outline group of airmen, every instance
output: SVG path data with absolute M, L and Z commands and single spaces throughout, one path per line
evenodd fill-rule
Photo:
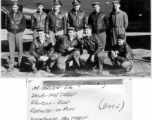
M 52 9 L 47 15 L 43 10 L 44 6 L 41 2 L 37 3 L 37 11 L 31 15 L 31 28 L 33 32 L 33 40 L 30 47 L 29 54 L 27 60 L 31 67 L 32 72 L 35 74 L 43 67 L 48 72 L 52 72 L 55 68 L 63 74 L 70 65 L 75 72 L 81 68 L 87 69 L 92 68 L 97 70 L 100 76 L 103 72 L 103 68 L 104 60 L 109 57 L 114 67 L 120 67 L 126 72 L 131 71 L 133 64 L 133 55 L 132 50 L 126 42 L 126 38 L 125 31 L 128 25 L 128 19 L 127 15 L 124 11 L 120 10 L 120 2 L 117 0 L 113 0 L 113 10 L 110 14 L 109 18 L 100 10 L 100 6 L 99 2 L 92 3 L 93 11 L 88 17 L 86 14 L 81 8 L 81 2 L 78 0 L 74 0 L 72 3 L 73 7 L 71 11 L 67 14 L 60 10 L 62 4 L 60 0 L 54 0 L 54 4 Z M 18 10 L 18 3 L 14 2 L 12 6 L 12 10 L 8 13 L 5 19 L 5 24 L 8 31 L 8 37 L 10 56 L 8 71 L 12 71 L 14 67 L 14 61 L 15 45 L 18 49 L 18 63 L 17 65 L 20 70 L 23 66 L 22 65 L 23 39 L 23 33 L 26 27 L 26 22 L 24 14 Z M 108 53 L 105 51 L 106 41 L 106 32 L 109 28 L 111 32 L 111 48 Z

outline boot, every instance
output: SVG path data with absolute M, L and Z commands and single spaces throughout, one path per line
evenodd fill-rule
M 34 64 L 32 67 L 32 72 L 35 74 L 37 74 L 38 71 L 37 70 Z
M 46 69 L 45 67 L 46 72 L 50 73 L 51 71 L 48 65 L 47 67 L 46 65 Z

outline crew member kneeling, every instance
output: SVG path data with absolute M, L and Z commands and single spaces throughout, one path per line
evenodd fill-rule
M 125 41 L 125 34 L 121 34 L 119 35 L 118 36 L 118 43 L 112 47 L 112 49 L 109 53 L 109 58 L 110 58 L 112 63 L 114 67 L 121 66 L 125 71 L 126 72 L 132 71 L 131 70 L 133 66 L 133 62 L 134 56 L 131 48 Z
M 103 66 L 104 60 L 106 56 L 105 52 L 104 52 L 102 43 L 100 39 L 99 39 L 97 35 L 93 35 L 92 32 L 92 27 L 90 25 L 86 25 L 85 28 L 84 32 L 85 36 L 80 40 L 82 41 L 80 41 L 82 45 L 84 50 L 83 49 L 83 53 L 80 57 L 80 60 L 83 65 L 84 65 L 88 62 L 91 63 L 95 63 L 95 66 L 96 64 L 99 68 L 98 74 L 102 74 L 103 70 Z
M 55 48 L 55 54 L 54 52 L 51 58 L 52 61 L 51 62 L 52 66 L 50 66 L 51 68 L 55 67 L 61 71 L 63 73 L 65 72 L 67 63 L 70 63 L 68 62 L 73 61 L 73 66 L 75 70 L 78 67 L 80 67 L 79 59 L 80 55 L 79 48 L 79 44 L 78 40 L 75 36 L 75 29 L 73 27 L 69 27 L 67 30 L 67 35 L 61 35 L 56 36 L 56 40 L 57 40 L 56 44 L 54 48 Z
M 39 36 L 35 38 L 31 45 L 30 49 L 29 53 L 30 51 L 30 57 L 29 55 L 28 60 L 31 65 L 32 70 L 35 75 L 37 73 L 37 69 L 40 68 L 42 68 L 42 66 L 45 67 L 46 71 L 49 72 L 50 72 L 49 65 L 50 57 L 54 51 L 54 48 L 53 48 L 51 43 L 45 38 L 45 34 L 43 29 L 38 29 L 37 31 L 38 35 Z

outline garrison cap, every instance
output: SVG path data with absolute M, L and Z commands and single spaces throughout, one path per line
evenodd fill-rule
M 85 29 L 91 29 L 92 31 L 92 26 L 88 24 L 89 25 L 85 25 L 84 28 Z
M 99 2 L 94 2 L 92 5 L 92 6 L 97 5 L 101 6 L 100 5 Z
M 78 0 L 74 0 L 72 3 L 74 6 L 79 5 L 80 5 L 81 2 Z
M 68 27 L 67 30 L 68 31 L 72 30 L 75 31 L 75 28 L 73 27 Z
M 54 5 L 62 5 L 61 1 L 59 0 L 54 0 Z
M 116 0 L 114 0 L 113 3 L 114 4 L 120 4 L 120 1 Z
M 39 28 L 35 30 L 38 32 L 43 31 L 44 31 L 44 28 Z
M 123 40 L 125 39 L 125 34 L 120 34 L 120 36 L 119 34 L 117 38 Z
M 12 4 L 12 6 L 17 5 L 18 7 L 18 4 L 19 6 L 18 1 L 13 1 Z

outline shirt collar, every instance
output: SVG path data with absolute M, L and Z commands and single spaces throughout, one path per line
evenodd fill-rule
M 43 10 L 41 13 L 37 11 L 37 15 L 38 14 L 42 15 L 43 14 Z
M 52 13 L 55 15 L 54 9 L 53 11 L 52 9 Z M 59 10 L 58 14 L 61 14 L 61 11 Z
M 80 7 L 79 10 L 78 9 L 77 14 L 81 13 L 82 11 L 82 9 Z M 70 10 L 75 14 L 76 13 L 74 9 Z

